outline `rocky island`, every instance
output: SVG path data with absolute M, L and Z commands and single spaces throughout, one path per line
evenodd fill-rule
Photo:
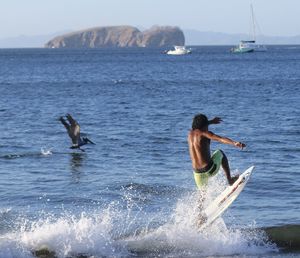
M 45 48 L 94 48 L 117 47 L 151 47 L 155 48 L 162 47 L 168 47 L 176 45 L 184 45 L 185 41 L 184 35 L 181 29 L 177 27 L 165 26 L 155 26 L 142 32 L 135 27 L 129 26 L 108 26 L 106 27 L 97 27 L 61 35 L 54 38 L 45 44 Z

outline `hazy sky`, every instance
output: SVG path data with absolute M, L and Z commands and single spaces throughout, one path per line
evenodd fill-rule
M 175 25 L 179 26 L 183 29 L 194 29 L 202 31 L 209 31 L 231 33 L 249 33 L 250 23 L 250 2 L 254 7 L 254 12 L 260 28 L 261 32 L 266 35 L 279 36 L 291 36 L 300 34 L 300 0 L 179 0 L 60 0 L 1 0 L 0 11 L 0 38 L 12 37 L 22 35 L 35 35 L 50 34 L 67 30 L 71 30 L 84 29 L 90 27 L 112 25 L 130 25 L 147 28 L 153 25 Z

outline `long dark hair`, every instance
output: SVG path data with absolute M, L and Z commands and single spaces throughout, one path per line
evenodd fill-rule
M 197 114 L 196 116 L 195 114 L 192 124 L 192 128 L 193 130 L 197 129 L 201 129 L 200 130 L 204 128 L 204 127 L 209 125 L 209 122 L 207 117 L 203 114 Z

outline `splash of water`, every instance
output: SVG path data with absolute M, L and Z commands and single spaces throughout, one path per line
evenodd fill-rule
M 19 257 L 34 257 L 33 253 L 42 249 L 55 253 L 55 257 L 66 257 L 74 255 L 77 256 L 81 255 L 110 256 L 119 257 L 126 256 L 127 250 L 111 238 L 111 230 L 113 229 L 112 218 L 115 217 L 111 214 L 110 209 L 106 209 L 100 214 L 89 214 L 83 213 L 78 217 L 66 214 L 62 217 L 56 219 L 50 215 L 45 219 L 41 219 L 33 222 L 25 219 L 19 230 L 4 235 L 0 240 L 0 258 Z
M 232 255 L 259 255 L 272 252 L 277 252 L 278 250 L 275 245 L 270 244 L 264 232 L 255 228 L 254 226 L 246 231 L 241 229 L 236 229 L 226 226 L 222 218 L 217 219 L 212 225 L 206 228 L 204 232 L 199 232 L 197 225 L 199 218 L 199 208 L 198 204 L 199 196 L 199 192 L 195 191 L 184 196 L 178 200 L 175 208 L 168 222 L 156 228 L 149 228 L 139 235 L 127 238 L 128 249 L 137 254 L 152 254 L 151 256 L 190 257 Z M 224 190 L 227 184 L 219 177 L 215 177 L 211 182 L 207 192 L 204 207 L 208 205 L 216 196 Z
M 234 255 L 258 255 L 271 252 L 276 252 L 277 248 L 273 245 L 269 243 L 264 233 L 255 229 L 249 230 L 246 232 L 240 229 L 227 228 L 222 218 L 219 218 L 213 225 L 209 227 L 203 232 L 199 232 L 197 228 L 198 209 L 194 202 L 197 198 L 197 193 L 192 193 L 178 201 L 175 211 L 171 218 L 170 222 L 137 236 L 129 238 L 127 243 L 130 250 L 139 254 L 151 253 L 155 255 L 164 255 L 174 257 L 186 257 L 190 256 L 194 257 L 205 256 Z
M 52 155 L 53 153 L 52 152 L 52 148 L 46 149 L 48 148 L 42 147 L 41 150 L 41 154 L 45 156 Z
M 164 211 L 147 212 L 143 207 L 143 203 L 149 201 L 132 187 L 128 187 L 124 193 L 122 201 L 113 201 L 105 207 L 100 207 L 96 210 L 82 213 L 78 216 L 67 212 L 59 217 L 45 214 L 39 219 L 34 221 L 24 218 L 16 230 L 2 235 L 0 239 L 0 258 L 21 257 L 32 257 L 35 250 L 45 249 L 54 252 L 57 257 L 66 257 L 84 255 L 99 257 L 128 257 L 142 255 L 146 257 L 168 256 L 172 257 L 238 255 L 261 255 L 277 251 L 276 247 L 268 242 L 265 235 L 260 231 L 254 228 L 246 231 L 226 226 L 222 218 L 220 218 L 203 232 L 199 232 L 196 224 L 199 212 L 197 204 L 198 192 L 189 192 L 178 200 L 173 211 L 166 215 Z M 212 189 L 208 189 L 208 193 L 221 191 L 226 186 L 217 181 L 212 183 Z

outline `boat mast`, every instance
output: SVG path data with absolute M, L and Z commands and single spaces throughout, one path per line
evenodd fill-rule
M 251 8 L 251 16 L 252 20 L 253 32 L 253 37 L 254 41 L 256 41 L 256 37 L 255 24 L 254 14 L 252 2 L 250 6 Z

